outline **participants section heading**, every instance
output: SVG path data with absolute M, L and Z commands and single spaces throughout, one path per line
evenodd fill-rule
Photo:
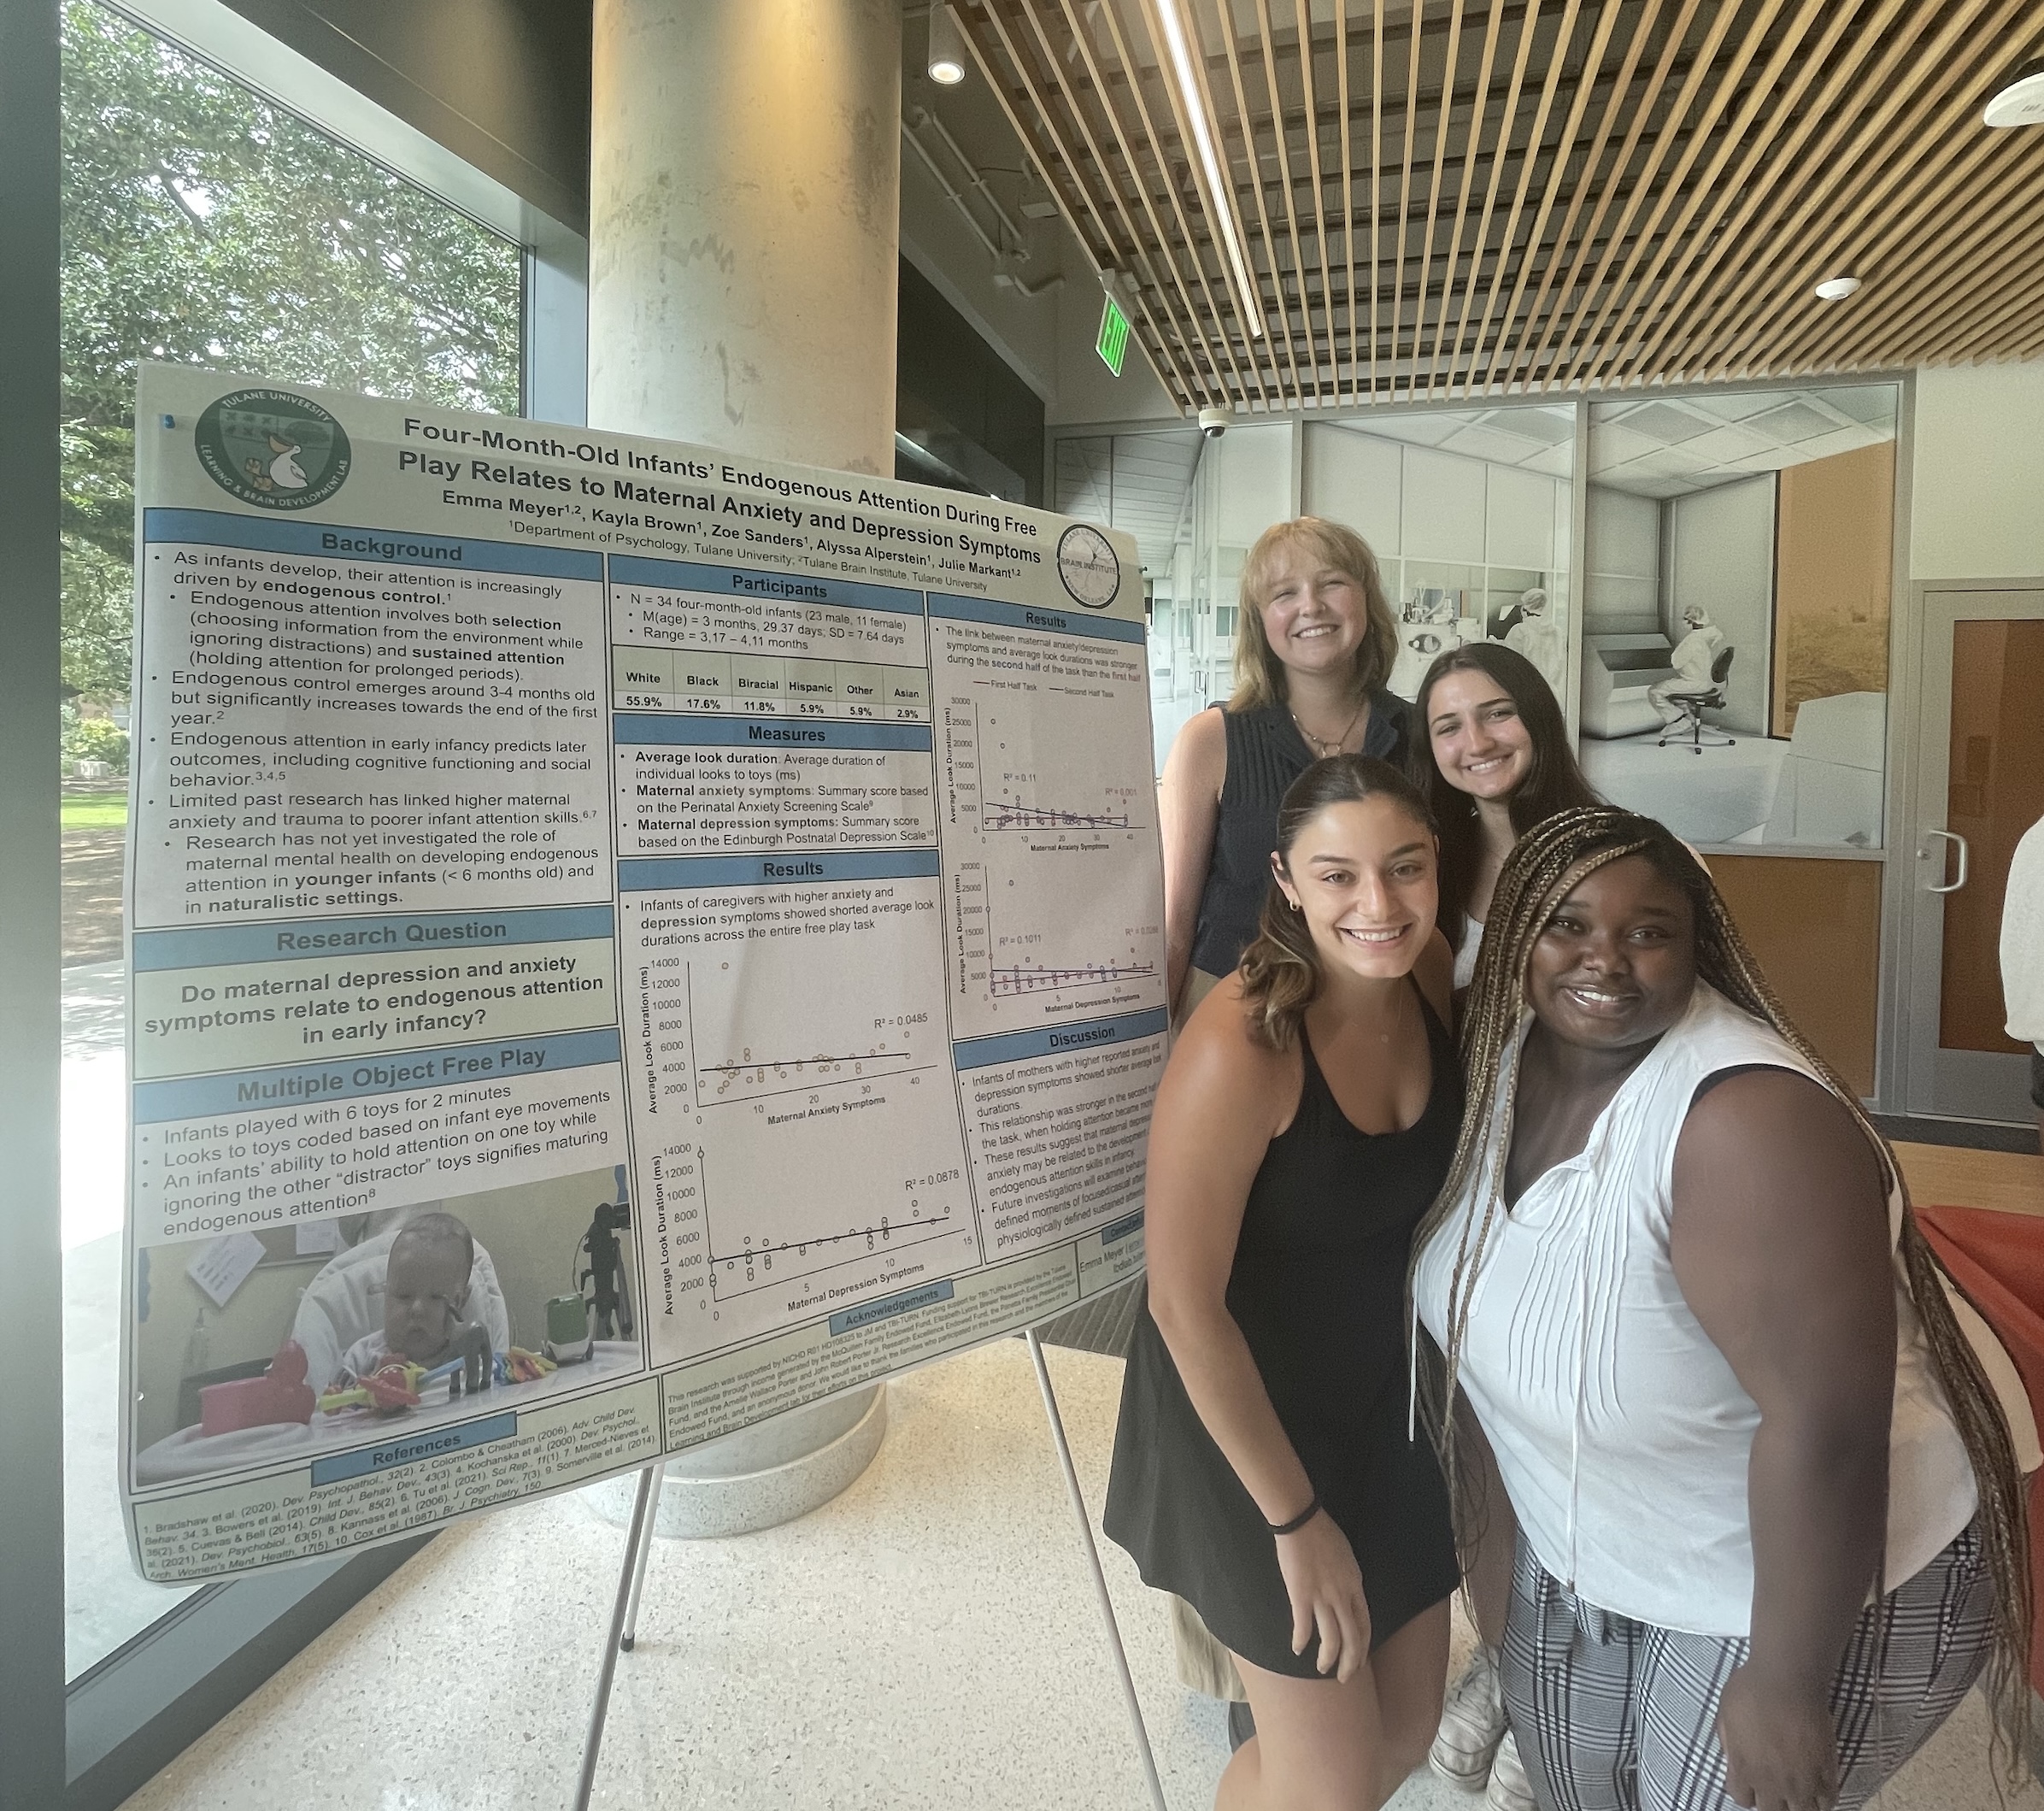
M 795 601 L 922 615 L 923 595 L 920 591 L 810 574 L 763 571 L 631 556 L 610 556 L 610 574 L 613 584 L 634 585 L 780 601 Z

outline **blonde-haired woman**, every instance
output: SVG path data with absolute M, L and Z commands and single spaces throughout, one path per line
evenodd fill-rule
M 1278 805 L 1288 786 L 1317 758 L 1357 752 L 1397 763 L 1405 756 L 1407 707 L 1383 688 L 1397 654 L 1397 636 L 1374 554 L 1353 530 L 1312 516 L 1271 526 L 1252 547 L 1242 574 L 1235 658 L 1236 688 L 1226 704 L 1200 712 L 1180 730 L 1166 763 L 1160 787 L 1169 988 L 1181 1021 L 1219 979 L 1230 973 L 1253 937 L 1268 882 Z

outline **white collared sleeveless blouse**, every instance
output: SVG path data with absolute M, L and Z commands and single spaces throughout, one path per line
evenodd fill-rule
M 1677 1140 L 1699 1085 L 1712 1074 L 1747 1065 L 1812 1072 L 1780 1035 L 1700 981 L 1689 1009 L 1621 1085 L 1577 1155 L 1540 1176 L 1507 1214 L 1501 1206 L 1474 1279 L 1459 1379 L 1491 1443 L 1522 1532 L 1545 1569 L 1594 1605 L 1659 1626 L 1724 1638 L 1747 1634 L 1754 1578 L 1747 1505 L 1747 1460 L 1760 1412 L 1687 1304 L 1671 1262 L 1671 1173 Z M 1898 1258 L 1895 1263 L 1898 1345 L 1884 1590 L 1907 1580 L 1963 1531 L 1976 1510 L 1976 1479 L 1935 1374 Z M 1494 1132 L 1477 1179 L 1421 1254 L 1415 1276 L 1415 1310 L 1444 1350 L 1449 1284 L 1465 1232 L 1501 1154 Z M 1890 1198 L 1890 1249 L 1900 1237 L 1901 1199 Z M 1502 1057 L 1507 1074 L 1516 1060 L 1530 1014 Z

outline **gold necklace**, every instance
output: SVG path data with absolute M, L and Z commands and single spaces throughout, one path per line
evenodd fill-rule
M 1288 712 L 1300 734 L 1316 751 L 1321 759 L 1342 751 L 1348 737 L 1354 730 L 1367 706 L 1367 697 L 1360 703 L 1348 724 L 1336 738 L 1330 742 L 1320 738 L 1307 728 L 1295 712 L 1288 705 Z

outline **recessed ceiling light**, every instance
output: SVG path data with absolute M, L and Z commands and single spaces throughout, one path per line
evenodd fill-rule
M 2044 58 L 2026 62 L 1988 101 L 1983 116 L 1984 124 L 1991 127 L 2004 128 L 2044 124 Z
M 1816 285 L 1813 292 L 1818 298 L 1829 302 L 1838 302 L 1850 297 L 1862 287 L 1862 280 L 1856 276 L 1843 275 L 1828 279 Z
M 928 15 L 928 49 L 927 72 L 931 79 L 943 85 L 956 85 L 963 81 L 966 73 L 965 49 L 960 28 L 948 3 L 933 4 Z

